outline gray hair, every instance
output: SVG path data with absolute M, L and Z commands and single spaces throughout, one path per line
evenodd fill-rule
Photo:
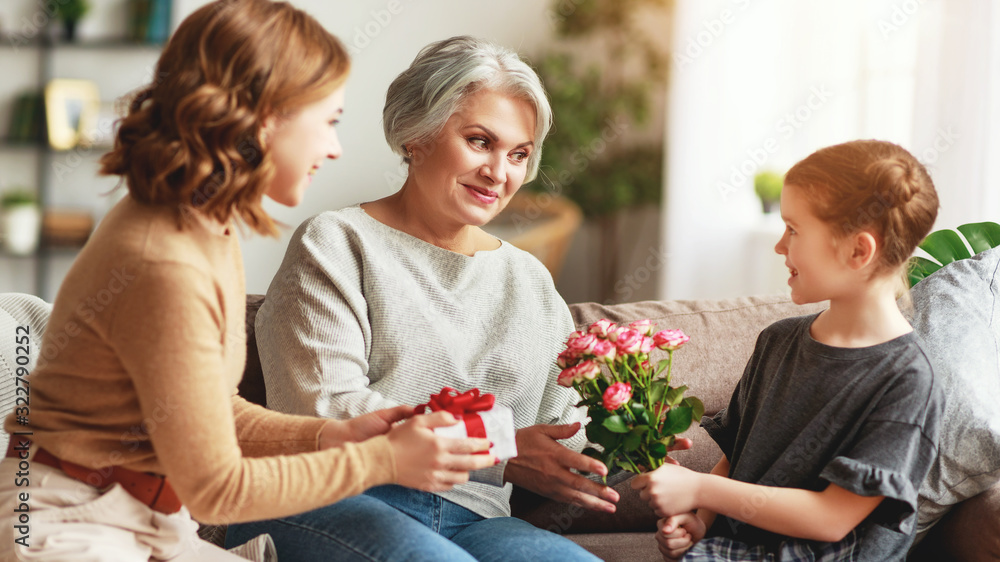
M 408 69 L 395 78 L 389 87 L 383 112 L 383 127 L 387 142 L 409 164 L 405 144 L 429 142 L 439 134 L 448 119 L 458 110 L 466 97 L 477 91 L 487 89 L 524 99 L 532 104 L 536 112 L 534 147 L 528 158 L 525 182 L 531 181 L 537 174 L 543 141 L 552 124 L 552 111 L 539 78 L 533 69 L 520 59 L 516 53 L 504 47 L 468 36 L 458 36 L 430 44 L 420 51 Z

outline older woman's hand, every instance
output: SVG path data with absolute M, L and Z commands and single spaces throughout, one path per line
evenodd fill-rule
M 607 467 L 597 460 L 572 450 L 557 442 L 558 439 L 570 438 L 580 430 L 580 423 L 563 425 L 551 425 L 539 424 L 516 431 L 518 456 L 509 460 L 504 473 L 504 480 L 555 500 L 574 504 L 592 510 L 614 513 L 619 496 L 615 490 L 571 471 L 570 469 L 602 475 L 607 475 Z

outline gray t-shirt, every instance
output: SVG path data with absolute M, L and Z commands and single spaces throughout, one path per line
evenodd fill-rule
M 930 363 L 913 332 L 878 345 L 862 348 L 838 348 L 819 343 L 810 336 L 809 329 L 817 314 L 778 321 L 760 334 L 753 354 L 727 408 L 701 422 L 730 461 L 730 478 L 761 485 L 822 491 L 830 482 L 862 496 L 885 496 L 885 500 L 843 542 L 852 544 L 837 545 L 837 551 L 853 550 L 857 560 L 902 560 L 913 540 L 918 488 L 936 455 L 942 400 Z M 782 542 L 810 542 L 772 533 L 720 515 L 709 533 L 753 545 L 764 545 L 768 551 L 777 553 Z M 748 517 L 754 508 L 753 501 L 745 507 Z M 831 546 L 815 542 L 817 551 Z

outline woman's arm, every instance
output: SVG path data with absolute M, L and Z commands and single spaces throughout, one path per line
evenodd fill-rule
M 632 487 L 641 490 L 640 497 L 649 502 L 657 514 L 664 517 L 698 508 L 703 508 L 750 524 L 765 530 L 798 538 L 828 542 L 840 541 L 863 521 L 883 500 L 882 496 L 860 496 L 833 484 L 819 492 L 800 489 L 765 486 L 741 482 L 716 474 L 701 474 L 675 465 L 664 465 L 655 471 L 632 479 Z

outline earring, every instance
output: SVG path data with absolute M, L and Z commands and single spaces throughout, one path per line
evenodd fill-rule
M 408 159 L 412 159 L 413 157 L 413 153 L 412 148 L 407 148 L 406 157 Z

